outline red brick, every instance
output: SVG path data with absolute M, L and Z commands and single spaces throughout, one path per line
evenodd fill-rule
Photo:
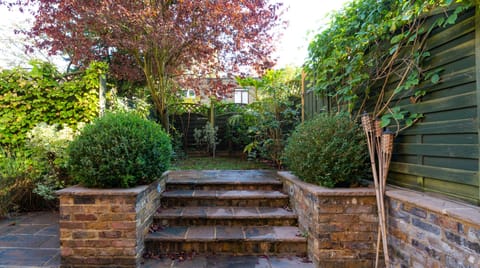
M 97 234 L 96 232 L 88 231 L 73 231 L 72 236 L 73 239 L 89 239 L 96 238 Z
M 78 221 L 95 221 L 97 220 L 97 216 L 93 214 L 76 214 L 75 216 L 74 214 L 74 219 Z
M 118 238 L 122 237 L 122 232 L 120 231 L 101 231 L 103 232 L 99 232 L 99 237 L 102 238 Z
M 111 222 L 110 225 L 112 229 L 128 230 L 132 230 L 136 229 L 136 222 L 132 221 L 128 222 Z
M 345 211 L 345 207 L 340 205 L 325 205 L 321 204 L 318 208 L 319 213 L 342 213 Z
M 60 228 L 63 229 L 83 229 L 85 226 L 85 224 L 80 222 L 61 221 L 60 221 L 59 224 Z
M 128 239 L 123 239 L 125 240 L 120 240 L 108 241 L 111 242 L 112 247 L 123 247 L 121 248 L 128 247 L 135 247 L 137 243 L 136 243 L 137 241 L 136 240 Z
M 111 212 L 117 213 L 124 212 L 135 212 L 135 208 L 134 206 L 124 205 L 112 205 L 111 210 Z
M 85 229 L 103 230 L 107 230 L 111 227 L 110 226 L 108 222 L 86 222 L 85 224 L 84 222 Z
M 68 247 L 61 247 L 61 255 L 64 256 L 69 256 L 73 255 L 73 251 L 72 248 Z

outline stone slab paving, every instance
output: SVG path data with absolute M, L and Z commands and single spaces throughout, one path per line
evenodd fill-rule
M 25 267 L 60 267 L 60 261 L 58 213 L 54 212 L 37 212 L 35 213 L 30 213 L 14 215 L 0 220 L 0 267 L 4 268 Z
M 225 256 L 221 255 L 205 256 L 199 255 L 186 260 L 178 260 L 176 259 L 172 260 L 166 257 L 158 259 L 152 259 L 146 260 L 142 267 L 147 268 L 293 268 L 315 268 L 314 264 L 300 257 L 288 257 L 266 256 Z
M 149 234 L 151 239 L 174 241 L 213 241 L 221 241 L 230 240 L 234 237 L 248 241 L 254 241 L 263 240 L 268 241 L 272 240 L 301 242 L 305 240 L 297 227 L 293 226 L 234 226 L 227 228 L 229 226 L 169 226 L 171 227 L 166 227 L 159 231 Z

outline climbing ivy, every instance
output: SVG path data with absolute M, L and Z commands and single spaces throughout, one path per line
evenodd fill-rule
M 17 68 L 0 71 L 0 146 L 16 146 L 24 143 L 27 132 L 40 123 L 66 125 L 74 127 L 80 122 L 89 122 L 98 115 L 98 80 L 99 75 L 106 72 L 106 63 L 94 63 L 84 72 L 67 75 L 60 74 L 54 66 L 46 62 L 32 61 L 30 71 L 21 68 Z
M 422 90 L 416 90 L 417 86 L 426 80 L 433 84 L 440 82 L 441 69 L 423 71 L 422 62 L 431 55 L 425 48 L 427 38 L 433 29 L 454 24 L 459 14 L 473 4 L 474 0 L 465 1 L 443 0 L 404 0 L 400 1 L 384 0 L 354 0 L 346 5 L 343 9 L 333 14 L 329 27 L 315 36 L 309 47 L 309 55 L 305 67 L 316 91 L 322 95 L 331 97 L 337 105 L 337 110 L 350 112 L 356 118 L 371 103 L 374 116 L 381 117 L 383 127 L 393 123 L 397 124 L 397 132 L 401 130 L 400 126 L 408 127 L 423 116 L 401 109 L 395 100 L 409 95 L 412 103 L 419 101 L 426 92 Z M 429 19 L 434 12 L 440 14 Z

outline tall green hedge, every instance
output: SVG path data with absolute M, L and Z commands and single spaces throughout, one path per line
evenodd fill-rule
M 66 124 L 73 127 L 80 122 L 91 122 L 98 114 L 98 75 L 106 70 L 106 65 L 99 63 L 93 64 L 84 72 L 79 75 L 64 76 L 60 74 L 54 66 L 48 63 L 37 61 L 31 61 L 32 70 L 18 68 L 0 71 L 0 145 L 7 146 L 15 146 L 24 143 L 27 132 L 39 123 L 44 122 L 48 124 Z

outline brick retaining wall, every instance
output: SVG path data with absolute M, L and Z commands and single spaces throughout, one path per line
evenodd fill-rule
M 389 247 L 393 267 L 473 267 L 480 267 L 480 207 L 445 200 L 417 192 L 398 189 L 387 190 L 388 211 Z
M 146 186 L 127 189 L 92 189 L 75 186 L 58 191 L 60 202 L 60 229 L 61 263 L 62 267 L 139 267 L 144 247 L 144 238 L 152 221 L 153 215 L 160 203 L 160 193 L 164 188 L 165 183 L 163 179 Z
M 375 193 L 373 188 L 342 188 L 330 189 L 309 184 L 301 181 L 288 172 L 279 172 L 280 178 L 283 182 L 284 192 L 289 194 L 292 208 L 298 216 L 300 228 L 308 233 L 308 248 L 309 256 L 317 267 L 374 267 L 378 224 Z
M 453 267 L 469 268 L 480 267 L 480 207 L 452 201 L 413 191 L 394 188 L 389 188 L 386 193 L 389 251 L 392 267 Z M 289 172 L 278 172 L 283 183 L 284 191 L 289 194 L 291 206 L 298 216 L 300 228 L 308 234 L 308 248 L 309 256 L 318 267 L 374 267 L 378 221 L 374 190 L 370 188 L 356 188 L 349 189 L 341 188 L 331 189 L 320 187 L 301 181 Z

